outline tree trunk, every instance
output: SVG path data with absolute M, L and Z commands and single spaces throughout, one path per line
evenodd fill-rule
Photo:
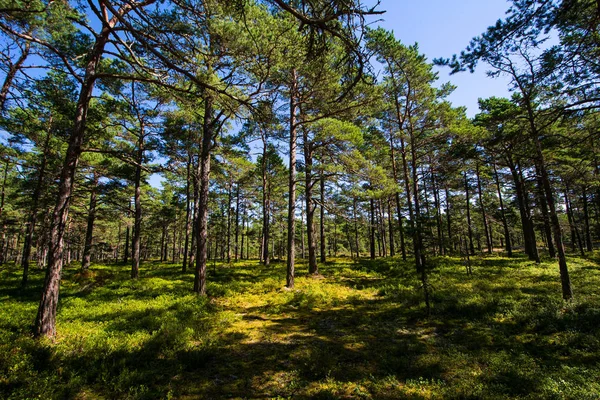
M 308 265 L 310 274 L 318 274 L 318 268 L 316 254 L 316 232 L 314 220 L 314 217 L 316 209 L 312 198 L 313 188 L 317 180 L 313 180 L 312 168 L 313 164 L 313 146 L 308 137 L 308 129 L 302 129 L 304 146 L 305 172 L 305 197 L 306 219 L 307 240 L 308 248 Z
M 227 222 L 226 244 L 227 262 L 229 265 L 231 262 L 231 232 L 232 210 L 232 190 L 233 182 L 229 182 L 228 193 L 228 199 Z
M 469 251 L 471 255 L 475 254 L 474 244 L 473 243 L 473 235 L 471 219 L 470 210 L 469 186 L 466 170 L 464 173 L 464 181 L 466 200 L 467 223 L 468 234 L 469 238 Z
M 6 185 L 8 171 L 8 167 L 9 163 L 7 158 L 5 161 L 5 166 L 3 176 L 2 186 L 0 196 L 0 213 L 2 236 L 2 240 L 0 244 L 0 265 L 4 264 L 6 260 L 8 251 L 8 245 L 6 251 L 4 248 L 6 241 L 6 226 L 4 212 L 5 197 Z
M 235 234 L 234 249 L 234 260 L 238 262 L 239 246 L 239 218 L 240 196 L 240 183 L 238 182 L 236 186 L 236 199 L 235 222 L 235 231 L 234 236 Z
M 401 215 L 400 198 L 399 193 L 397 190 L 395 194 L 396 200 L 396 207 L 398 222 L 398 227 L 400 232 L 401 238 L 401 252 L 404 261 L 406 257 L 404 245 L 403 231 L 403 227 Z M 392 130 L 390 130 L 390 156 L 392 167 L 392 175 L 394 180 L 394 184 L 398 185 L 398 178 L 397 167 L 395 157 L 394 135 Z M 393 226 L 390 221 L 388 221 L 389 225 L 390 237 L 390 255 L 393 257 L 395 254 L 394 235 L 394 231 Z
M 305 238 L 304 231 L 305 207 L 302 203 L 302 201 L 300 201 L 300 211 L 301 215 L 300 226 L 300 237 L 301 241 L 300 245 L 301 257 L 303 259 L 305 259 Z
M 425 257 L 423 244 L 422 231 L 418 182 L 417 149 L 414 133 L 411 128 L 409 130 L 410 138 L 411 158 L 412 184 L 414 204 L 415 228 L 414 236 L 415 246 L 415 259 L 417 272 L 421 273 L 421 278 L 424 291 L 428 315 L 430 310 L 427 278 L 425 264 Z
M 39 201 L 42 193 L 42 188 L 45 177 L 46 170 L 50 147 L 51 130 L 53 118 L 50 117 L 47 133 L 44 144 L 42 156 L 38 170 L 38 174 L 36 184 L 33 195 L 33 202 L 25 235 L 22 257 L 22 264 L 23 271 L 22 284 L 23 288 L 27 285 L 30 256 L 34 232 L 37 221 Z
M 443 232 L 442 223 L 441 210 L 439 190 L 433 167 L 431 167 L 431 176 L 432 186 L 434 197 L 434 206 L 436 210 L 436 220 L 438 243 L 439 251 L 441 255 L 445 255 L 444 235 Z
M 130 227 L 129 223 L 127 223 L 126 232 L 126 238 L 125 243 L 124 256 L 123 260 L 124 264 L 127 264 L 128 260 L 129 253 L 130 233 Z M 128 217 L 131 213 L 131 200 L 129 200 L 128 213 Z
M 582 188 L 582 195 L 584 215 L 584 219 L 585 239 L 587 250 L 589 252 L 593 251 L 593 247 L 590 228 L 590 219 L 588 201 L 588 194 L 585 185 Z
M 194 292 L 205 297 L 206 293 L 207 244 L 208 234 L 208 210 L 209 194 L 212 141 L 215 135 L 215 124 L 213 112 L 213 100 L 210 94 L 205 97 L 204 120 L 202 138 L 202 143 L 199 160 L 200 174 L 199 179 L 198 214 L 196 227 L 197 237 L 197 250 L 195 274 L 194 285 Z
M 287 264 L 286 285 L 288 289 L 294 289 L 295 245 L 295 214 L 296 192 L 296 159 L 297 131 L 296 120 L 297 106 L 296 102 L 297 88 L 297 75 L 296 70 L 292 70 L 292 81 L 290 89 L 290 135 L 289 178 L 288 219 L 287 258 Z
M 247 209 L 245 204 L 243 208 L 242 223 L 241 246 L 240 251 L 240 258 L 244 260 L 244 238 L 247 234 L 246 228 L 247 224 L 247 215 L 246 213 Z M 246 254 L 246 259 L 250 259 L 247 251 Z
M 565 199 L 565 203 L 568 220 L 570 227 L 571 233 L 572 248 L 575 252 L 577 244 L 580 251 L 582 257 L 585 255 L 583 245 L 579 234 L 577 229 L 575 225 L 575 220 L 574 216 L 573 211 L 569 197 L 569 190 L 567 185 L 564 193 Z
M 177 215 L 175 212 L 175 216 L 173 222 L 173 229 L 172 234 L 173 232 L 172 245 L 172 256 L 171 254 L 172 263 L 174 264 L 176 263 L 176 259 L 178 256 L 176 249 L 177 245 L 177 233 L 178 229 L 177 222 Z
M 160 262 L 164 262 L 166 257 L 165 258 L 166 238 L 166 228 L 164 220 L 162 223 L 162 231 L 160 245 L 160 252 L 159 250 L 160 256 Z
M 452 251 L 453 244 L 452 225 L 451 212 L 450 195 L 448 185 L 446 184 L 444 188 L 445 192 L 446 215 L 447 228 L 448 238 L 448 251 Z
M 337 215 L 334 214 L 334 228 L 333 245 L 334 257 L 336 257 L 337 259 L 338 253 L 338 234 L 337 230 L 338 224 Z
M 325 178 L 322 170 L 320 176 L 320 203 L 321 201 L 320 210 L 320 262 L 325 264 L 326 260 L 326 253 L 325 255 L 326 248 L 325 225 L 325 212 L 324 214 L 325 206 L 324 208 L 325 201 Z
M 504 232 L 504 241 L 506 252 L 507 250 L 508 257 L 512 257 L 512 247 L 509 229 L 508 223 L 506 217 L 503 200 L 500 182 L 495 162 L 493 163 L 494 173 L 497 190 L 499 201 Z
M 141 177 L 144 152 L 144 143 L 145 133 L 143 127 L 139 134 L 137 149 L 137 155 L 136 159 L 137 163 L 135 172 L 134 185 L 134 221 L 132 245 L 132 263 L 131 278 L 136 280 L 139 276 L 139 274 L 141 251 L 141 221 L 142 217 L 141 194 Z
M 375 215 L 374 200 L 370 199 L 370 252 L 370 256 L 371 260 L 376 258 L 375 247 Z
M 191 241 L 188 266 L 191 270 L 191 268 L 195 268 L 195 264 L 197 248 L 197 226 L 199 210 L 198 206 L 199 202 L 199 186 L 200 166 L 199 162 L 195 167 L 195 172 L 192 179 L 193 185 L 193 206 L 192 227 L 192 231 L 190 241 Z M 201 148 L 201 142 L 200 145 Z
M 86 270 L 90 267 L 91 261 L 91 252 L 92 248 L 93 232 L 96 215 L 97 195 L 99 176 L 97 172 L 93 171 L 92 185 L 90 193 L 90 197 L 88 214 L 87 225 L 83 255 L 82 260 L 82 270 Z
M 557 254 L 559 261 L 559 268 L 561 280 L 562 293 L 563 299 L 568 300 L 572 299 L 573 295 L 569 273 L 563 243 L 561 227 L 555 205 L 554 197 L 547 170 L 546 169 L 542 147 L 532 114 L 532 110 L 528 106 L 529 119 L 532 139 L 534 143 L 541 174 L 541 182 L 543 186 L 549 210 L 554 236 Z
M 548 214 L 548 210 L 547 203 L 544 196 L 543 185 L 541 181 L 541 176 L 539 167 L 536 162 L 536 179 L 538 187 L 537 193 L 538 195 L 539 208 L 540 208 L 542 215 L 544 228 L 543 235 L 545 236 L 546 240 L 547 247 L 550 257 L 553 258 L 557 255 L 553 244 L 552 231 Z
M 415 218 L 413 210 L 413 205 L 411 196 L 410 179 L 408 168 L 408 164 L 404 139 L 402 136 L 400 138 L 403 169 L 404 180 L 406 199 L 409 212 L 409 226 L 413 236 L 413 251 L 416 251 L 415 246 L 417 246 L 415 239 L 416 230 L 415 223 Z M 416 266 L 418 270 L 420 267 L 420 260 L 415 259 Z M 416 258 L 416 252 L 415 255 Z
M 392 211 L 391 200 L 389 197 L 386 202 L 387 204 L 387 210 L 388 220 L 389 232 L 390 252 L 390 256 L 393 257 L 395 256 L 395 242 L 392 217 Z
M 531 261 L 539 262 L 539 257 L 535 240 L 535 234 L 533 230 L 532 223 L 528 211 L 526 195 L 523 182 L 517 169 L 516 166 L 508 156 L 507 158 L 507 163 L 512 175 L 521 219 L 525 251 Z
M 353 206 L 354 226 L 355 239 L 356 255 L 356 259 L 360 258 L 359 247 L 358 223 L 356 212 L 356 204 L 357 202 L 355 197 L 353 200 Z
M 346 239 L 348 243 L 348 246 L 350 250 L 350 257 L 353 258 L 354 258 L 354 256 L 352 240 L 350 233 L 350 229 L 348 224 L 346 221 L 345 227 Z
M 263 133 L 263 145 L 262 168 L 262 197 L 263 225 L 262 229 L 263 233 L 262 252 L 262 259 L 265 266 L 270 264 L 269 244 L 270 236 L 270 188 L 267 179 L 267 150 L 268 150 L 266 138 Z M 242 250 L 243 248 L 243 235 L 242 237 Z
M 485 233 L 487 250 L 488 254 L 492 254 L 492 241 L 490 232 L 491 228 L 488 225 L 487 216 L 485 211 L 485 207 L 483 201 L 482 187 L 479 166 L 478 162 L 476 165 L 477 184 L 478 190 L 479 203 L 482 215 L 482 220 Z
M 182 273 L 187 273 L 189 242 L 192 222 L 192 218 L 190 202 L 190 178 L 192 162 L 192 157 L 191 150 L 188 150 L 188 156 L 186 166 L 186 219 L 185 232 L 184 247 L 182 267 Z
M 379 223 L 378 225 L 379 229 L 378 232 L 381 243 L 383 255 L 385 257 L 387 257 L 387 244 L 386 225 L 384 215 L 384 210 L 382 206 L 382 202 L 381 199 L 378 199 L 377 204 L 376 211 Z

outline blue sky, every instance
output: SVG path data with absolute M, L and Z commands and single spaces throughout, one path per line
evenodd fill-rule
M 456 0 L 452 1 L 438 0 L 381 0 L 380 10 L 387 11 L 379 19 L 378 25 L 394 32 L 396 37 L 405 44 L 410 45 L 417 42 L 422 53 L 426 55 L 430 61 L 438 57 L 450 57 L 464 49 L 472 38 L 484 32 L 487 27 L 494 24 L 498 19 L 503 17 L 510 4 L 507 0 Z M 449 68 L 439 68 L 440 82 L 450 82 L 458 87 L 449 99 L 455 106 L 466 106 L 468 116 L 472 117 L 478 112 L 477 99 L 495 96 L 509 97 L 507 79 L 502 77 L 493 79 L 486 76 L 486 66 L 481 64 L 474 74 L 465 72 L 449 76 Z

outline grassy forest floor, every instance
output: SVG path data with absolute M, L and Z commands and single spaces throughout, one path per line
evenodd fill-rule
M 96 265 L 84 275 L 74 266 L 64 270 L 58 316 L 58 335 L 54 341 L 34 341 L 30 335 L 44 273 L 34 269 L 29 288 L 20 290 L 20 269 L 8 266 L 0 270 L 0 398 L 18 399 L 33 398 L 79 399 L 230 398 L 497 398 L 600 399 L 600 254 L 587 259 L 569 258 L 576 300 L 568 304 L 561 301 L 558 265 L 550 259 L 538 266 L 521 258 L 510 259 L 497 257 L 474 258 L 473 277 L 466 276 L 465 267 L 459 258 L 438 258 L 432 261 L 433 309 L 430 318 L 426 317 L 420 286 L 412 265 L 397 259 L 361 260 L 338 259 L 321 267 L 322 277 L 307 277 L 305 264 L 299 264 L 295 291 L 284 290 L 285 265 L 279 262 L 266 269 L 255 262 L 240 262 L 232 266 L 216 265 L 216 276 L 211 269 L 208 299 L 191 294 L 193 275 L 181 273 L 179 265 L 146 263 L 139 280 L 130 281 L 128 265 Z

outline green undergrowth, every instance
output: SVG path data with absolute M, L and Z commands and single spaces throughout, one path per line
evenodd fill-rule
M 84 274 L 74 266 L 63 271 L 56 339 L 36 341 L 30 335 L 44 274 L 34 267 L 28 288 L 20 289 L 20 269 L 5 265 L 0 272 L 0 398 L 89 399 L 303 398 L 332 399 L 343 398 L 386 399 L 409 398 L 445 398 L 600 399 L 600 268 L 596 254 L 587 259 L 571 258 L 569 262 L 576 300 L 566 303 L 561 299 L 558 267 L 552 259 L 537 265 L 522 258 L 479 257 L 473 259 L 473 276 L 468 276 L 463 262 L 457 258 L 436 258 L 429 263 L 433 310 L 426 316 L 420 283 L 411 263 L 396 259 L 362 260 L 338 259 L 320 266 L 320 276 L 307 276 L 305 263 L 298 264 L 295 290 L 284 289 L 285 264 L 279 262 L 265 268 L 254 261 L 210 267 L 207 298 L 192 294 L 193 274 L 181 272 L 178 265 L 146 263 L 138 280 L 130 280 L 127 265 L 95 265 Z

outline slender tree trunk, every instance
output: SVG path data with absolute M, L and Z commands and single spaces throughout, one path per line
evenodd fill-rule
M 441 209 L 440 200 L 439 190 L 433 167 L 431 167 L 431 176 L 432 186 L 434 197 L 434 206 L 436 210 L 436 216 L 437 234 L 439 251 L 441 255 L 445 255 L 444 237 L 442 225 Z
M 320 262 L 325 264 L 326 260 L 326 253 L 325 255 L 326 248 L 325 225 L 325 215 L 324 211 L 325 207 L 324 208 L 325 200 L 325 178 L 322 170 L 320 176 L 320 203 L 321 201 L 320 210 Z
M 571 234 L 571 238 L 570 236 L 571 241 L 572 251 L 575 252 L 576 250 L 576 237 L 573 217 L 572 215 L 572 211 L 569 203 L 568 192 L 565 188 L 564 194 L 565 200 L 565 205 L 568 221 Z
M 539 262 L 539 257 L 535 240 L 535 234 L 533 231 L 532 223 L 528 211 L 526 195 L 523 182 L 516 166 L 508 156 L 507 158 L 508 166 L 511 172 L 513 178 L 518 205 L 521 219 L 525 251 L 531 261 Z
M 492 254 L 492 240 L 490 232 L 491 229 L 488 224 L 487 216 L 485 211 L 485 207 L 483 201 L 482 187 L 479 167 L 479 163 L 476 163 L 476 169 L 477 183 L 479 203 L 482 215 L 482 220 L 485 233 L 487 250 L 488 254 Z
M 588 201 L 588 194 L 585 185 L 582 188 L 583 212 L 584 210 L 584 220 L 585 240 L 588 253 L 589 252 L 593 251 L 593 247 L 590 228 L 590 219 Z
M 357 216 L 356 211 L 356 204 L 357 202 L 355 197 L 353 200 L 353 205 L 354 225 L 355 241 L 356 253 L 357 259 L 360 258 L 359 245 L 358 224 Z
M 123 262 L 125 264 L 127 264 L 128 260 L 129 253 L 130 233 L 130 226 L 128 221 L 126 228 L 126 236 L 124 253 Z M 131 200 L 129 200 L 128 213 L 128 215 L 130 215 L 132 210 L 131 209 Z
M 34 232 L 37 221 L 39 202 L 42 192 L 42 188 L 45 176 L 50 147 L 51 130 L 53 118 L 50 116 L 49 124 L 44 144 L 42 156 L 38 170 L 38 174 L 36 184 L 33 195 L 33 203 L 30 212 L 29 220 L 26 229 L 22 257 L 22 265 L 23 271 L 22 284 L 23 288 L 27 285 L 30 256 Z
M 412 185 L 414 202 L 415 228 L 414 238 L 415 242 L 415 256 L 417 272 L 419 273 L 424 294 L 427 315 L 429 316 L 431 308 L 430 302 L 429 287 L 423 243 L 419 196 L 418 181 L 417 154 L 416 140 L 411 127 L 409 130 L 410 136 L 411 158 L 412 180 Z
M 0 214 L 2 235 L 2 239 L 0 245 L 0 265 L 4 264 L 6 261 L 8 250 L 8 243 L 6 240 L 6 226 L 4 213 L 5 197 L 6 185 L 8 170 L 9 163 L 7 158 L 5 161 L 5 166 L 3 176 L 2 187 L 0 193 Z M 5 242 L 7 245 L 5 250 L 4 248 Z
M 354 258 L 354 256 L 352 240 L 350 233 L 350 229 L 348 224 L 347 221 L 345 225 L 346 239 L 348 243 L 348 246 L 350 250 L 350 257 L 353 258 Z
M 333 219 L 334 225 L 334 230 L 333 245 L 334 257 L 336 257 L 337 259 L 338 253 L 338 234 L 337 229 L 338 223 L 337 216 L 338 215 L 334 214 L 334 221 Z
M 539 207 L 542 214 L 544 230 L 543 235 L 545 238 L 548 251 L 551 258 L 553 258 L 557 255 L 553 244 L 552 234 L 552 230 L 548 213 L 548 209 L 546 200 L 544 194 L 543 184 L 541 180 L 541 175 L 539 167 L 536 162 L 536 178 L 538 189 L 537 191 Z
M 446 214 L 446 218 L 448 238 L 448 252 L 452 251 L 453 243 L 452 227 L 451 210 L 450 195 L 448 186 L 447 183 L 444 187 L 445 193 Z
M 141 221 L 142 217 L 141 194 L 141 177 L 144 152 L 144 143 L 145 133 L 143 127 L 139 134 L 137 149 L 137 155 L 136 159 L 137 163 L 135 172 L 134 185 L 134 221 L 132 245 L 132 262 L 131 279 L 138 279 L 139 275 L 141 252 Z
M 560 223 L 556 209 L 554 196 L 545 164 L 544 157 L 540 140 L 534 120 L 532 110 L 528 101 L 528 112 L 532 139 L 534 143 L 541 176 L 541 182 L 543 186 L 550 214 L 550 218 L 552 224 L 556 249 L 559 261 L 559 269 L 560 273 L 563 299 L 568 300 L 572 299 L 573 295 L 569 273 L 562 238 L 562 233 Z
M 537 240 L 535 232 L 535 225 L 533 221 L 531 204 L 528 190 L 526 186 L 526 180 L 524 176 L 523 169 L 519 163 L 518 165 L 519 175 L 523 190 L 522 190 L 526 216 L 527 216 L 528 225 L 529 229 L 528 230 L 530 238 L 529 241 L 531 248 L 531 252 L 534 256 L 536 263 L 540 263 L 539 252 L 537 246 Z
M 192 155 L 191 150 L 188 150 L 188 156 L 186 166 L 186 219 L 185 232 L 184 247 L 182 267 L 182 273 L 187 273 L 188 257 L 189 243 L 192 221 L 192 216 L 190 204 L 190 179 L 192 160 Z
M 409 226 L 414 236 L 415 226 L 410 189 L 410 182 L 409 178 L 407 158 L 404 140 L 402 133 L 407 113 L 403 115 L 401 105 L 398 97 L 394 95 L 394 102 L 397 122 L 400 135 L 401 151 L 403 171 L 405 189 L 410 220 Z M 406 262 L 406 251 L 404 237 L 404 229 L 402 221 L 399 193 L 396 193 L 396 201 L 398 222 L 400 233 L 402 258 Z M 392 164 L 392 170 L 395 183 L 398 183 L 398 175 L 394 152 L 395 152 L 394 136 L 393 131 L 390 131 L 390 152 Z M 398 92 L 396 82 L 396 78 L 392 71 L 392 81 L 395 92 Z M 416 260 L 417 269 L 419 269 L 420 260 Z M 394 70 L 388 60 L 388 66 L 390 67 L 390 71 Z M 413 239 L 413 249 L 415 245 Z M 418 192 L 414 195 L 418 196 Z
M 425 170 L 422 170 L 423 178 L 423 182 L 422 189 L 423 195 L 422 197 L 425 214 L 425 218 L 427 218 L 431 215 L 429 201 L 428 188 L 426 184 L 426 175 Z M 429 236 L 433 238 L 435 236 L 434 234 L 433 227 L 429 224 Z M 432 249 L 434 257 L 436 254 L 436 249 L 434 245 Z M 424 234 L 425 230 L 424 226 L 422 233 Z M 425 248 L 423 245 L 423 252 Z
M 409 226 L 413 236 L 413 251 L 416 251 L 415 246 L 419 246 L 418 245 L 415 240 L 416 231 L 415 222 L 415 216 L 413 210 L 413 205 L 411 195 L 410 180 L 406 150 L 404 139 L 401 135 L 400 139 L 401 147 L 401 152 L 403 168 L 405 191 L 406 199 L 409 212 Z M 420 260 L 417 260 L 416 254 L 415 252 L 415 257 L 417 269 L 421 268 L 420 267 Z
M 112 262 L 117 263 L 119 258 L 121 245 L 122 224 L 122 222 L 119 218 L 118 223 L 117 244 L 112 257 Z
M 509 228 L 505 212 L 502 194 L 500 182 L 495 162 L 493 163 L 494 173 L 497 190 L 499 201 L 500 206 L 502 223 L 503 223 L 505 248 L 509 257 L 512 257 L 512 247 L 510 235 Z
M 268 266 L 270 263 L 269 245 L 270 235 L 270 188 L 267 179 L 267 150 L 268 150 L 266 138 L 263 133 L 263 145 L 262 168 L 262 195 L 263 227 L 262 257 L 264 265 Z M 242 250 L 243 248 L 243 242 L 242 243 Z M 241 240 L 243 241 L 243 235 Z
M 375 215 L 374 200 L 370 198 L 370 256 L 371 260 L 376 258 L 375 245 Z
M 244 239 L 246 235 L 247 237 L 247 229 L 246 231 L 247 223 L 247 213 L 246 215 L 247 209 L 245 205 L 243 207 L 242 224 L 241 245 L 240 254 L 240 258 L 244 260 Z M 246 253 L 246 259 L 249 259 L 249 255 L 247 250 Z
M 301 200 L 300 203 L 300 210 L 301 214 L 300 227 L 300 237 L 301 241 L 300 245 L 301 257 L 303 259 L 305 259 L 305 239 L 304 230 L 305 210 L 305 206 Z
M 238 182 L 236 186 L 236 199 L 235 222 L 235 231 L 234 236 L 235 234 L 234 255 L 234 260 L 238 262 L 239 244 L 239 218 L 240 196 L 240 183 Z
M 404 245 L 403 231 L 403 227 L 401 214 L 400 199 L 399 192 L 395 192 L 396 204 L 396 209 L 398 221 L 398 226 L 401 238 L 401 250 L 403 261 L 406 257 Z M 395 184 L 398 184 L 398 178 L 397 167 L 395 157 L 394 135 L 392 130 L 390 130 L 390 155 L 392 167 L 392 174 Z M 394 235 L 394 231 L 393 226 L 389 220 L 390 242 L 390 255 L 393 257 L 395 254 Z
M 290 89 L 290 139 L 289 178 L 288 219 L 287 258 L 287 267 L 286 286 L 290 289 L 294 289 L 295 245 L 295 232 L 296 228 L 295 221 L 296 185 L 296 157 L 297 135 L 296 117 L 297 109 L 296 101 L 297 91 L 297 75 L 296 70 L 292 70 L 292 81 Z
M 190 249 L 188 266 L 190 269 L 195 268 L 195 264 L 197 248 L 197 226 L 199 210 L 199 188 L 200 164 L 198 163 L 195 167 L 195 172 L 192 179 L 193 185 L 193 205 L 192 228 L 192 232 L 190 240 L 191 242 Z M 200 145 L 201 148 L 201 142 Z
M 160 244 L 160 248 L 159 252 L 160 256 L 160 262 L 164 262 L 165 260 L 165 254 L 166 242 L 165 244 L 166 238 L 166 228 L 164 220 L 162 223 L 162 230 Z
M 206 296 L 206 280 L 208 227 L 208 211 L 209 193 L 212 141 L 216 133 L 213 107 L 213 100 L 210 94 L 205 97 L 204 120 L 202 138 L 202 144 L 200 152 L 199 163 L 200 172 L 199 181 L 198 210 L 198 215 L 196 227 L 197 237 L 197 249 L 194 285 L 194 292 L 202 296 Z
M 226 246 L 227 259 L 227 263 L 230 264 L 231 262 L 231 234 L 232 208 L 232 189 L 233 183 L 230 180 L 228 190 L 228 200 L 227 223 Z
M 176 259 L 178 256 L 176 248 L 177 248 L 177 233 L 178 229 L 177 222 L 177 215 L 176 213 L 173 222 L 173 229 L 172 234 L 173 232 L 172 247 L 172 256 L 171 254 L 172 263 L 174 264 L 176 263 Z
M 164 223 L 163 227 L 164 231 L 164 237 L 163 258 L 163 262 L 167 263 L 168 259 L 169 231 L 168 221 L 165 220 Z
M 387 204 L 387 210 L 388 220 L 389 232 L 390 252 L 390 256 L 393 257 L 395 256 L 395 242 L 392 217 L 392 211 L 391 200 L 389 197 L 386 202 Z
M 381 247 L 383 252 L 383 256 L 387 258 L 387 236 L 385 230 L 385 218 L 383 218 L 384 212 L 381 199 L 377 199 L 377 214 L 379 221 L 379 235 L 381 242 Z
M 565 199 L 566 210 L 571 231 L 571 235 L 572 247 L 573 251 L 575 251 L 577 245 L 579 249 L 581 256 L 585 256 L 583 245 L 578 231 L 575 225 L 575 220 L 573 211 L 569 197 L 569 189 L 567 184 L 566 188 L 564 193 Z
M 91 263 L 91 252 L 92 248 L 93 232 L 96 215 L 97 195 L 99 176 L 97 172 L 93 171 L 92 185 L 90 193 L 90 197 L 88 214 L 87 225 L 83 255 L 82 262 L 82 270 L 87 270 Z
M 475 251 L 473 241 L 473 235 L 471 219 L 470 208 L 469 185 L 468 179 L 466 171 L 464 173 L 464 183 L 466 199 L 467 224 L 469 240 L 469 251 L 471 255 L 475 255 Z
M 597 239 L 600 235 L 600 186 L 597 186 L 595 192 L 594 198 L 595 212 L 595 233 Z M 595 145 L 595 141 L 592 137 L 592 146 L 594 157 L 594 176 L 596 181 L 600 180 L 600 164 L 597 157 L 597 149 Z
M 313 188 L 316 182 L 313 178 L 312 170 L 313 164 L 313 144 L 309 141 L 307 128 L 302 129 L 303 135 L 305 167 L 305 196 L 306 218 L 307 239 L 308 249 L 308 265 L 310 274 L 318 274 L 318 268 L 316 254 L 316 231 L 314 221 L 314 217 L 316 209 L 312 198 Z

